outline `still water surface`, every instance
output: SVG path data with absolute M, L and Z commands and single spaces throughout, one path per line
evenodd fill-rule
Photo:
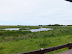
M 11 31 L 14 30 L 19 30 L 21 28 L 8 28 L 4 29 L 1 30 L 9 30 Z
M 22 30 L 23 31 L 27 31 L 36 32 L 43 31 L 54 30 L 51 28 L 40 28 L 38 29 L 34 29 Z M 21 28 L 8 28 L 4 29 L 1 30 L 9 30 L 11 31 L 14 30 L 19 30 Z
M 29 30 L 32 32 L 36 32 L 43 31 L 54 30 L 51 28 L 41 28 L 37 29 L 33 29 Z

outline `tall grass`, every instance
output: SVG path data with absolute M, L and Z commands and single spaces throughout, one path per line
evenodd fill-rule
M 50 27 L 51 28 L 55 29 L 53 30 L 46 31 L 36 32 L 33 33 L 29 31 L 3 31 L 5 30 L 1 31 L 0 32 L 0 54 L 8 54 L 19 53 L 31 51 L 35 50 L 39 50 L 41 48 L 46 48 L 60 45 L 65 44 L 69 42 L 72 42 L 72 27 Z M 47 53 L 48 54 L 53 54 L 67 50 L 67 48 L 65 48 L 60 50 L 59 50 Z M 50 28 L 46 26 L 45 26 L 46 28 Z
M 1 49 L 0 47 L 0 53 L 5 54 L 5 53 L 8 54 L 19 53 L 31 51 L 38 50 L 41 48 L 46 48 L 55 46 L 65 44 L 69 42 L 70 41 L 72 41 L 71 38 L 72 40 L 72 36 L 68 36 L 68 34 L 65 38 L 64 36 L 58 37 L 54 37 L 46 38 L 48 37 L 44 38 L 37 38 L 33 39 L 35 38 L 29 39 L 25 39 L 17 41 L 14 40 L 10 42 L 4 42 L 0 44 Z M 48 53 L 46 54 L 54 53 L 52 54 L 57 53 L 68 49 L 66 48 L 61 50 L 60 50 Z

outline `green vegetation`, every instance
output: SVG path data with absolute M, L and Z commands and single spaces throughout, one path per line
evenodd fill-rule
M 29 31 L 20 31 L 22 30 L 16 31 L 10 31 L 0 30 L 0 54 L 8 54 L 19 53 L 31 51 L 38 50 L 41 48 L 46 48 L 60 45 L 65 44 L 69 42 L 72 42 L 72 27 L 67 27 L 57 26 L 59 27 L 53 26 L 40 26 L 42 27 L 47 28 L 53 28 L 53 30 L 44 31 L 38 32 L 33 32 L 33 33 Z M 29 28 L 32 29 L 39 28 L 41 27 L 39 26 L 38 27 L 36 26 L 15 26 L 17 27 L 13 26 L 0 26 L 0 29 L 7 28 Z M 53 54 L 61 52 L 67 50 L 67 48 L 65 48 L 63 49 L 58 50 L 51 52 L 45 54 Z
M 0 29 L 9 28 L 21 28 L 25 29 L 26 28 L 33 29 L 37 29 L 41 27 L 39 26 L 0 26 Z

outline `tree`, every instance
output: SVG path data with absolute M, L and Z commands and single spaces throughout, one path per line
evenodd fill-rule
M 71 2 L 72 2 L 72 0 L 65 0 Z

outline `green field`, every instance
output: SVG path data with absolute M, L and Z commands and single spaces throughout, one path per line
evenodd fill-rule
M 55 26 L 0 26 L 0 29 L 9 28 L 22 28 L 22 29 L 18 31 L 14 31 L 13 29 L 13 31 L 9 31 L 8 29 L 8 31 L 2 30 L 0 30 L 0 54 L 8 54 L 19 53 L 31 51 L 38 50 L 41 48 L 46 48 L 60 45 L 65 44 L 71 42 L 72 42 L 72 27 L 68 26 L 69 27 L 64 27 L 60 26 L 62 27 L 58 26 L 57 27 Z M 41 27 L 48 28 L 53 28 L 53 30 L 44 31 L 38 32 L 23 31 L 20 31 L 23 29 L 24 31 L 25 28 L 36 29 Z M 58 50 L 51 52 L 45 54 L 53 54 L 67 50 L 69 49 L 65 48 L 63 49 Z

